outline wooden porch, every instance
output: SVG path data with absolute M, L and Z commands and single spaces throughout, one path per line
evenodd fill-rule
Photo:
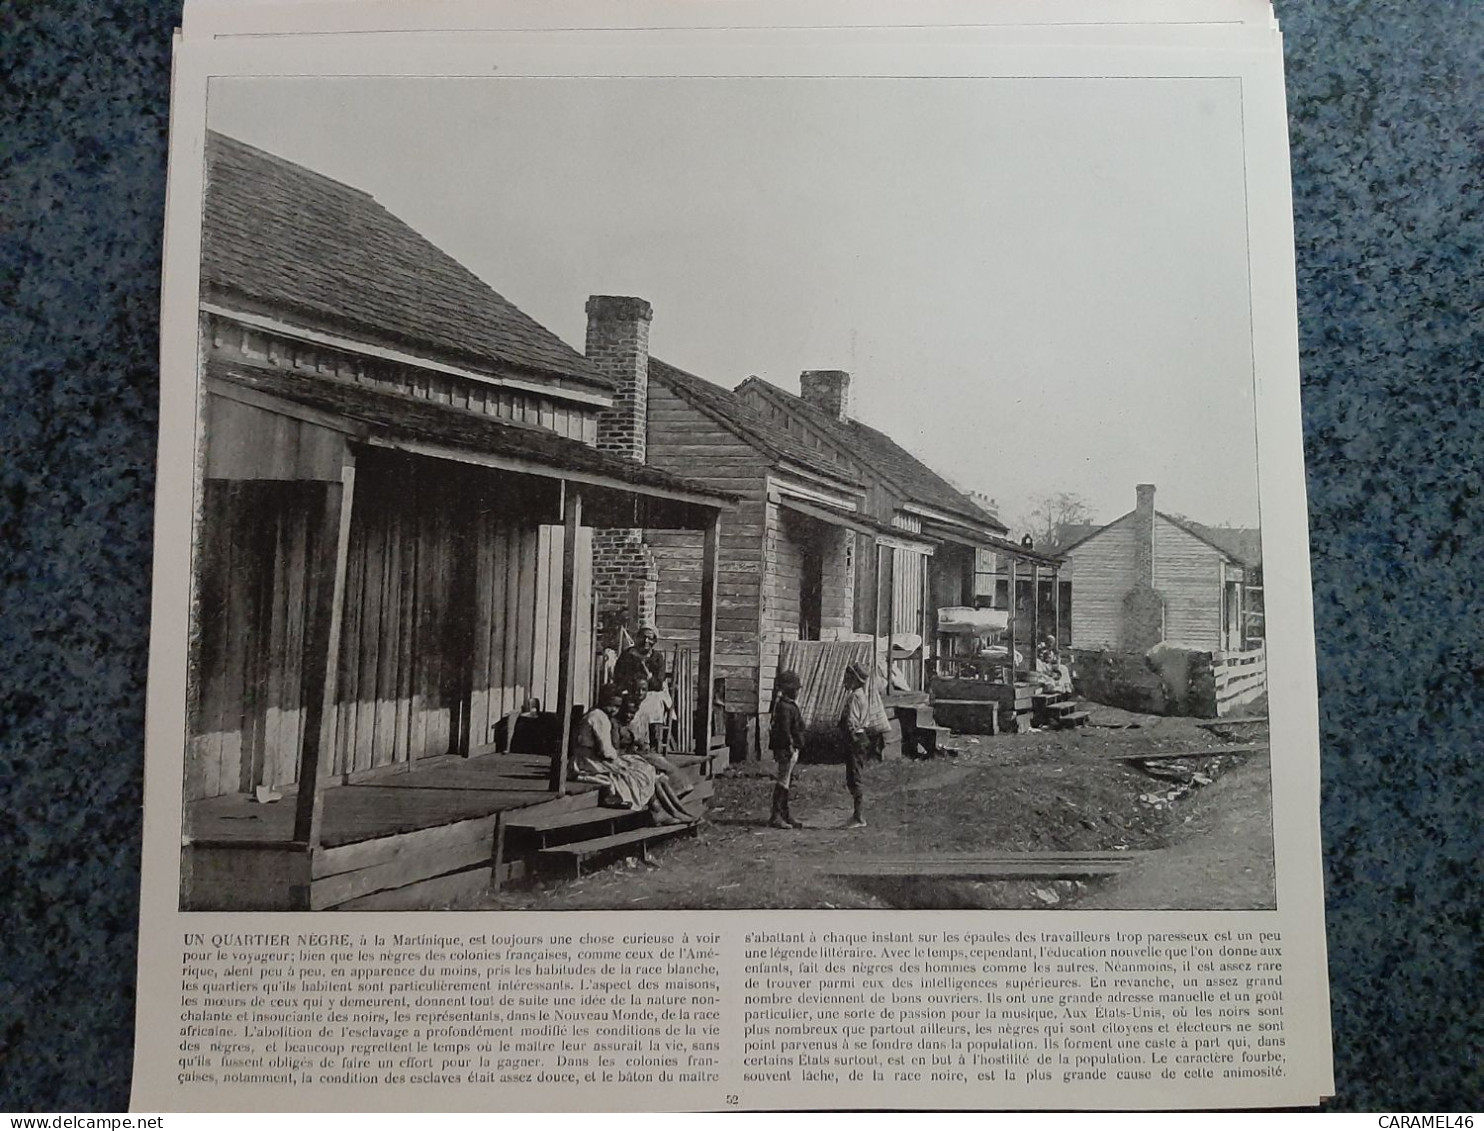
M 582 844 L 624 833 L 634 845 L 669 832 L 647 826 L 649 813 L 598 809 L 598 793 L 567 773 L 573 725 L 591 699 L 591 531 L 640 525 L 698 531 L 703 545 L 690 753 L 682 753 L 698 799 L 709 795 L 717 544 L 727 497 L 562 438 L 351 385 L 230 371 L 208 379 L 211 430 L 206 475 L 202 544 L 203 605 L 215 617 L 194 655 L 195 704 L 187 763 L 180 907 L 189 910 L 403 909 L 442 906 L 524 873 L 532 858 L 504 858 L 506 824 L 515 813 L 539 824 L 557 814 L 590 808 L 591 820 L 569 820 L 559 856 L 583 858 L 609 848 Z M 514 728 L 524 718 L 538 724 L 536 741 L 514 741 Z
M 320 791 L 321 821 L 318 845 L 295 839 L 296 788 L 268 803 L 240 793 L 200 800 L 187 805 L 187 828 L 194 830 L 183 848 L 182 905 L 191 910 L 403 910 L 441 907 L 528 876 L 539 856 L 584 859 L 590 842 L 625 834 L 628 845 L 688 830 L 651 827 L 644 812 L 599 808 L 599 790 L 585 782 L 568 782 L 564 792 L 552 788 L 550 756 L 512 753 L 446 759 L 435 765 L 330 785 Z M 695 777 L 691 798 L 702 802 L 712 794 L 709 759 L 679 756 Z M 570 830 L 557 844 L 529 834 L 555 828 Z M 506 856 L 507 838 L 519 848 L 532 850 Z

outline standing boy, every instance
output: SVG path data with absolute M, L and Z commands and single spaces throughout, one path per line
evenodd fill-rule
M 775 685 L 776 695 L 771 717 L 770 748 L 776 763 L 776 775 L 769 826 L 781 829 L 798 829 L 804 827 L 803 823 L 792 818 L 790 810 L 790 794 L 791 776 L 801 750 L 804 738 L 804 725 L 801 711 L 796 701 L 802 682 L 796 672 L 789 670 L 780 674 Z
M 847 695 L 839 722 L 845 754 L 846 784 L 853 801 L 853 815 L 844 828 L 861 828 L 866 826 L 863 813 L 862 766 L 870 750 L 870 737 L 871 707 L 868 692 L 869 674 L 863 665 L 853 661 L 846 669 L 843 680 Z

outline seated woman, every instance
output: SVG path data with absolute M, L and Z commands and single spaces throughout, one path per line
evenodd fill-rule
M 648 808 L 657 824 L 666 825 L 692 822 L 696 819 L 686 809 L 662 771 L 641 755 L 621 748 L 622 734 L 618 720 L 623 708 L 623 699 L 615 685 L 608 684 L 600 690 L 599 705 L 584 716 L 574 738 L 573 763 L 574 776 L 579 780 L 597 784 L 605 790 L 604 803 L 616 802 L 615 806 L 629 809 Z
M 651 625 L 646 624 L 639 630 L 635 643 L 618 657 L 614 669 L 613 681 L 621 694 L 632 695 L 637 699 L 643 696 L 652 680 L 657 679 L 663 682 L 666 675 L 664 655 L 656 649 L 659 638 L 657 630 Z

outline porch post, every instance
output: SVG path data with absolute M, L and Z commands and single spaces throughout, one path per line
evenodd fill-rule
M 1008 681 L 1013 688 L 1016 680 L 1016 639 L 1015 624 L 1017 609 L 1017 577 L 1016 558 L 1012 555 L 1007 555 L 1008 565 L 1008 654 L 1007 658 L 1010 675 Z
M 569 756 L 572 736 L 576 686 L 576 572 L 578 534 L 582 517 L 582 494 L 574 483 L 565 483 L 563 512 L 564 530 L 561 599 L 559 621 L 559 658 L 557 704 L 559 723 L 559 748 L 552 762 L 549 785 L 551 790 L 559 795 L 565 794 Z
M 886 570 L 884 562 L 884 552 L 890 552 L 874 536 L 872 544 L 875 557 L 874 584 L 874 603 L 872 620 L 873 630 L 873 668 L 882 646 L 881 641 L 883 633 L 882 619 L 883 611 L 883 589 Z M 883 670 L 889 674 L 889 644 L 890 622 L 888 613 L 886 632 L 888 639 L 886 646 L 886 654 L 883 660 Z
M 884 585 L 885 595 L 885 624 L 883 633 L 884 641 L 884 674 L 889 686 L 892 668 L 891 658 L 892 640 L 895 624 L 895 548 L 889 545 L 881 547 L 887 567 Z
M 1060 629 L 1061 625 L 1061 607 L 1060 598 L 1059 567 L 1052 566 L 1051 579 L 1053 591 L 1053 632 L 1058 652 L 1062 645 Z
M 355 469 L 351 463 L 342 468 L 340 483 L 326 483 L 321 537 L 307 584 L 309 616 L 304 647 L 306 662 L 303 688 L 304 734 L 298 770 L 293 840 L 306 845 L 312 856 L 320 843 L 324 785 L 332 770 L 338 684 L 338 669 L 344 606 L 346 568 L 353 504 Z M 323 664 L 314 659 L 323 656 Z
M 694 729 L 695 753 L 703 757 L 709 754 L 713 718 L 716 622 L 717 616 L 718 562 L 721 513 L 718 508 L 711 513 L 704 533 L 700 601 L 699 649 L 696 679 L 696 707 Z
M 1039 564 L 1033 560 L 1031 564 L 1032 598 L 1032 615 L 1031 648 L 1032 658 L 1031 667 L 1034 671 L 1034 655 L 1040 643 L 1039 597 L 1040 573 Z
M 917 690 L 927 690 L 927 657 L 936 624 L 935 611 L 931 609 L 930 558 L 923 554 L 920 593 L 920 626 L 922 637 L 922 642 L 919 650 L 918 671 L 919 678 Z M 886 690 L 890 691 L 891 685 L 888 678 Z

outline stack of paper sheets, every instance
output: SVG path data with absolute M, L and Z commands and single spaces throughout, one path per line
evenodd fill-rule
M 164 294 L 160 463 L 135 1103 L 142 1110 L 1202 1109 L 1312 1105 L 1332 1090 L 1318 826 L 1318 753 L 1281 38 L 1269 4 L 1254 0 L 481 0 L 271 3 L 188 0 L 176 45 Z M 910 700 L 881 743 L 852 723 L 849 675 L 841 678 L 839 724 L 811 730 L 798 765 L 779 653 L 787 640 L 885 640 L 904 633 L 925 645 L 891 667 Z M 937 633 L 985 622 L 1071 660 L 1074 696 L 1046 696 L 998 667 L 978 680 L 938 671 Z M 665 756 L 622 746 L 620 692 L 668 681 L 680 715 Z M 945 743 L 934 701 L 997 721 Z M 672 793 L 707 819 L 676 826 Z

